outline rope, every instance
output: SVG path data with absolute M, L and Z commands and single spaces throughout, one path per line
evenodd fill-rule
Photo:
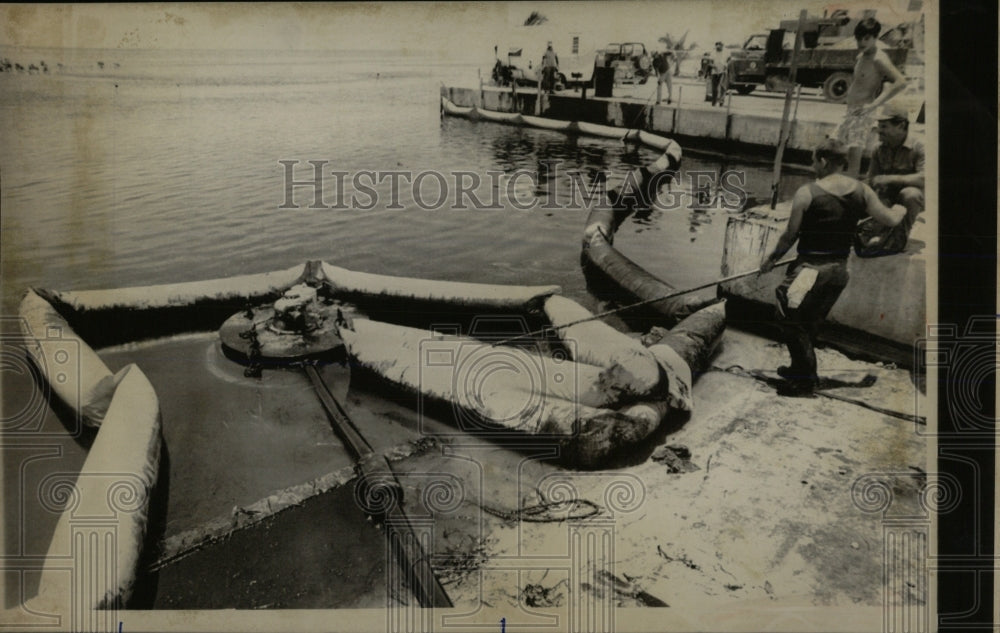
M 908 421 L 912 421 L 918 424 L 926 425 L 926 417 L 915 414 L 908 414 L 873 405 L 858 399 L 852 398 L 818 389 L 813 393 L 827 398 L 841 401 L 852 404 L 889 416 Z M 767 381 L 755 375 L 739 365 L 732 365 L 724 369 L 713 366 L 711 369 L 767 383 Z
M 632 309 L 714 286 L 758 273 L 760 269 L 758 268 L 750 271 L 726 277 L 696 286 L 657 297 L 641 301 L 599 313 L 558 326 L 550 326 L 530 332 L 524 333 L 492 343 L 491 346 L 495 346 L 564 329 L 576 325 L 610 316 Z M 790 258 L 775 264 L 774 268 L 792 262 L 796 258 Z
M 583 499 L 574 499 L 569 501 L 553 502 L 548 502 L 511 511 L 503 510 L 480 504 L 481 509 L 492 515 L 511 522 L 537 522 L 541 523 L 560 522 L 570 519 L 582 519 L 591 517 L 600 513 L 600 508 L 593 502 Z M 554 508 L 567 506 L 572 508 L 587 507 L 584 513 L 567 516 L 553 516 L 549 514 Z
M 626 133 L 626 135 L 634 129 L 635 129 L 635 123 L 642 117 L 649 106 L 652 100 L 656 95 L 656 88 L 654 85 L 654 89 L 652 93 L 646 101 L 642 108 L 639 112 L 633 119 Z

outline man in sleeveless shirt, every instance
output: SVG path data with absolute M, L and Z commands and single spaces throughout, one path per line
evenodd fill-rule
M 847 150 L 842 142 L 827 138 L 813 152 L 813 165 L 817 178 L 815 182 L 802 186 L 795 194 L 786 229 L 761 266 L 761 273 L 767 273 L 797 241 L 798 258 L 788 266 L 785 278 L 776 290 L 779 317 L 791 359 L 791 365 L 778 368 L 778 373 L 787 380 L 778 391 L 779 395 L 794 396 L 811 396 L 818 382 L 814 343 L 818 328 L 848 283 L 847 261 L 858 221 L 869 216 L 888 226 L 896 226 L 906 214 L 906 209 L 900 205 L 887 208 L 870 187 L 844 174 L 847 164 Z

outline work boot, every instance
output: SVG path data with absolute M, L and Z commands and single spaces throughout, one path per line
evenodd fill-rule
M 781 377 L 787 380 L 800 380 L 809 378 L 807 373 L 797 369 L 790 365 L 785 366 L 780 366 L 776 369 L 776 373 Z M 816 375 L 811 377 L 815 380 L 817 379 Z
M 817 383 L 816 379 L 793 379 L 788 380 L 777 388 L 777 395 L 785 397 L 814 397 Z

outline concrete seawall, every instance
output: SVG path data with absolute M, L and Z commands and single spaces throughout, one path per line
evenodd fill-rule
M 542 95 L 541 116 L 560 120 L 581 121 L 625 128 L 637 128 L 672 136 L 686 148 L 773 156 L 780 134 L 781 114 L 744 113 L 700 105 L 650 104 L 619 98 L 588 97 L 584 99 L 578 94 Z M 537 91 L 529 88 L 517 89 L 486 87 L 482 88 L 444 87 L 441 94 L 458 106 L 527 114 L 536 114 Z M 808 163 L 811 150 L 826 136 L 835 132 L 839 121 L 808 119 L 801 116 L 792 122 L 785 160 L 794 163 Z

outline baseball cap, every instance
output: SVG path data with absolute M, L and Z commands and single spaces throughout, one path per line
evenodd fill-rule
M 909 121 L 909 114 L 907 109 L 903 105 L 892 103 L 882 105 L 876 117 L 877 121 L 892 120 L 904 120 Z

